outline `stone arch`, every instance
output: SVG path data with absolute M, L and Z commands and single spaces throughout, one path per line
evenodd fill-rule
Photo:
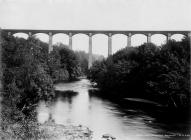
M 77 34 L 85 35 L 89 36 L 89 32 L 88 32 L 78 31 L 80 32 L 76 32 L 72 33 L 72 36 L 79 35 Z
M 53 37 L 57 35 L 61 35 L 59 34 L 69 36 L 67 33 L 57 32 L 59 33 L 55 33 L 51 34 L 53 35 Z
M 127 36 L 127 34 L 123 33 L 113 33 L 112 36 L 118 35 L 122 35 Z
M 35 32 L 31 34 L 34 36 L 41 34 L 49 35 L 48 32 Z
M 137 36 L 143 36 L 147 37 L 147 34 L 145 33 L 133 33 L 132 32 L 131 37 L 139 35 Z
M 73 34 L 73 38 L 75 36 L 79 36 L 80 35 L 89 37 L 88 33 L 82 33 L 81 32 Z
M 92 37 L 96 36 L 101 35 L 108 37 L 108 33 L 92 33 Z
M 155 35 L 162 35 L 166 37 L 169 35 L 166 33 L 158 32 L 160 33 L 153 33 L 152 32 L 151 37 Z
M 136 31 L 138 32 L 133 32 L 131 33 L 131 37 L 137 35 L 142 35 L 147 37 L 148 33 L 146 32 L 139 31 L 141 32 Z

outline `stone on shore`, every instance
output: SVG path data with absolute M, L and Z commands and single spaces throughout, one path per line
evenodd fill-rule
M 80 126 L 66 125 L 68 126 L 52 123 L 54 122 L 49 122 L 39 125 L 39 131 L 42 132 L 44 138 L 40 139 L 43 140 L 45 138 L 47 140 L 78 140 L 91 140 L 92 138 L 92 132 L 89 128 L 79 125 Z

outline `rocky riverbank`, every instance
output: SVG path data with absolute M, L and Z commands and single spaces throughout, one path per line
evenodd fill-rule
M 80 126 L 69 125 L 65 126 L 65 125 L 56 124 L 53 122 L 47 122 L 43 124 L 41 124 L 33 122 L 30 122 L 27 124 L 27 128 L 26 126 L 22 124 L 22 125 L 18 123 L 18 124 L 11 125 L 7 126 L 10 128 L 6 128 L 6 131 L 1 130 L 0 133 L 0 139 L 9 140 L 24 140 L 22 139 L 29 140 L 91 140 L 92 138 L 92 132 L 89 128 L 79 125 Z
M 91 140 L 92 138 L 92 131 L 88 128 L 80 125 L 78 126 L 68 125 L 68 126 L 56 124 L 52 122 L 49 122 L 39 126 L 39 130 L 44 133 L 42 134 L 44 135 L 46 140 L 48 139 L 53 140 Z M 41 139 L 43 140 L 43 138 Z

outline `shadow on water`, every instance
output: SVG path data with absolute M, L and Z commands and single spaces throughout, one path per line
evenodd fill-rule
M 55 98 L 52 100 L 54 101 L 58 99 L 58 98 L 64 101 L 69 101 L 70 104 L 72 102 L 72 98 L 76 96 L 77 96 L 78 92 L 77 92 L 70 90 L 62 91 L 56 90 L 55 93 Z
M 90 91 L 89 89 L 89 95 L 90 99 L 93 98 L 102 98 L 102 100 L 108 101 L 113 103 L 116 109 L 116 110 L 120 110 L 121 114 L 117 114 L 123 117 L 125 117 L 133 119 L 141 119 L 145 124 L 146 125 L 154 129 L 157 129 L 157 134 L 155 135 L 160 135 L 164 136 L 163 140 L 190 140 L 191 128 L 190 110 L 177 111 L 168 109 L 166 106 L 160 106 L 151 102 L 139 102 L 132 100 L 126 100 L 115 96 L 102 94 L 99 90 L 95 90 L 91 89 Z

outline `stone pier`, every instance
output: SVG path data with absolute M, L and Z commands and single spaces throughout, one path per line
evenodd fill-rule
M 89 54 L 88 67 L 89 68 L 91 68 L 92 64 L 92 33 L 89 33 L 89 53 L 87 54 Z
M 171 38 L 171 33 L 168 33 L 167 36 L 167 43 Z
M 112 34 L 110 32 L 108 35 L 108 56 L 112 55 Z
M 151 34 L 150 32 L 147 36 L 147 43 L 151 43 Z
M 52 32 L 49 32 L 49 46 L 48 51 L 49 53 L 53 51 L 52 40 Z
M 131 47 L 131 36 L 132 36 L 130 32 L 127 36 L 127 47 Z
M 72 33 L 69 33 L 69 49 L 72 50 Z

